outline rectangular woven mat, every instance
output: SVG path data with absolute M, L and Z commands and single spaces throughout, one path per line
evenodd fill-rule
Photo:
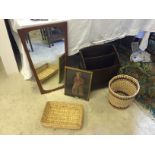
M 83 115 L 83 105 L 79 104 L 68 103 L 52 101 L 48 101 L 46 105 L 42 116 L 41 121 L 42 125 L 46 127 L 58 128 L 71 129 L 80 129 L 82 127 Z

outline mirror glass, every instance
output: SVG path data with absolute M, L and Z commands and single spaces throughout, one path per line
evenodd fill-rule
M 55 27 L 42 27 L 42 28 L 30 31 L 25 34 L 25 39 L 27 50 L 28 51 L 30 56 L 38 78 L 44 90 L 49 90 L 54 89 L 63 85 L 64 85 L 63 80 L 64 82 L 64 66 L 65 60 L 64 62 L 65 56 L 65 42 L 64 32 L 62 29 Z

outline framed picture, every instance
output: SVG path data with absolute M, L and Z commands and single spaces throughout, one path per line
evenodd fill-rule
M 59 83 L 62 83 L 64 80 L 64 72 L 65 68 L 64 70 L 65 64 L 65 54 L 63 54 L 63 55 L 59 57 Z
M 65 66 L 65 95 L 69 95 L 70 96 L 82 98 L 86 100 L 89 100 L 89 96 L 91 87 L 92 75 L 93 73 L 90 71 L 83 70 L 71 67 Z

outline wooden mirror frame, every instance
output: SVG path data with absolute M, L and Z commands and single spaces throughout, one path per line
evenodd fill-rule
M 47 24 L 39 25 L 31 27 L 23 28 L 19 29 L 18 32 L 19 35 L 25 51 L 27 57 L 30 65 L 30 67 L 32 71 L 38 86 L 41 93 L 42 94 L 48 93 L 53 91 L 57 91 L 56 90 L 64 88 L 64 84 L 63 86 L 60 86 L 56 88 L 48 90 L 44 90 L 38 77 L 35 69 L 31 58 L 29 52 L 28 48 L 27 47 L 25 39 L 25 35 L 31 31 L 36 30 L 43 28 L 50 27 L 55 27 L 59 28 L 64 31 L 64 36 L 65 52 L 65 65 L 67 61 L 68 49 L 68 36 L 67 32 L 68 34 L 67 27 L 67 22 L 58 22 L 60 23 L 55 23 Z

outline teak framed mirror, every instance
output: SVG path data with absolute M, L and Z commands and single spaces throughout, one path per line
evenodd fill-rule
M 43 25 L 38 25 L 36 26 L 19 29 L 18 32 L 29 62 L 32 71 L 41 93 L 42 94 L 48 93 L 62 88 L 64 87 L 64 67 L 66 63 L 68 50 L 67 26 L 67 22 L 58 22 L 60 23 L 55 23 Z

